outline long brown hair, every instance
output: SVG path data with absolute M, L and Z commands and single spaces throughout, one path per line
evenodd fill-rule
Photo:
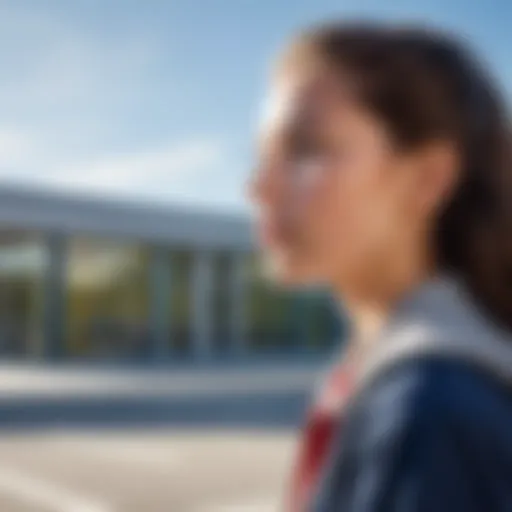
M 343 74 L 356 83 L 359 99 L 384 122 L 399 145 L 411 149 L 441 137 L 454 142 L 460 150 L 462 165 L 461 178 L 449 203 L 439 215 L 435 235 L 438 268 L 456 275 L 465 282 L 479 304 L 502 326 L 512 330 L 512 142 L 510 117 L 505 103 L 488 71 L 466 46 L 451 35 L 422 27 L 336 23 L 311 29 L 299 36 L 286 54 L 282 65 L 310 62 L 320 63 Z

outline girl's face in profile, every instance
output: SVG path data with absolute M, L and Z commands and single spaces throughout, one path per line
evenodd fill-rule
M 259 238 L 278 280 L 288 284 L 325 283 L 341 286 L 370 277 L 374 272 L 383 272 L 389 265 L 401 260 L 404 252 L 421 251 L 440 190 L 439 173 L 423 172 L 432 162 L 427 152 L 407 152 L 397 150 L 385 125 L 355 100 L 348 90 L 344 91 L 338 80 L 326 73 L 308 78 L 290 75 L 281 78 L 272 89 L 263 121 L 259 145 L 260 161 L 251 185 L 251 196 L 257 207 Z

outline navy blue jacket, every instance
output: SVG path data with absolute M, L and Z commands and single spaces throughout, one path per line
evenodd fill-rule
M 428 291 L 424 290 L 403 309 L 378 343 L 387 349 L 377 357 L 364 383 L 347 409 L 312 509 L 317 512 L 512 512 L 512 345 L 506 334 L 496 331 L 463 302 L 458 294 L 449 288 L 430 285 Z
M 512 393 L 500 381 L 476 368 L 464 363 L 432 358 L 417 361 L 411 360 L 392 369 L 374 382 L 350 407 L 318 497 L 314 512 L 512 512 Z

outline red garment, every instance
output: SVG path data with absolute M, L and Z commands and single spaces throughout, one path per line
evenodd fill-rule
M 288 503 L 286 512 L 308 512 L 307 506 L 312 498 L 323 469 L 327 461 L 334 434 L 338 431 L 343 407 L 350 393 L 350 381 L 347 369 L 340 365 L 330 372 L 327 377 L 318 397 L 314 402 L 309 414 L 303 434 L 295 469 L 293 473 Z

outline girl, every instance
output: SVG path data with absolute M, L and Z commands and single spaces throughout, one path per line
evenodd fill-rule
M 290 286 L 315 283 L 331 286 L 353 319 L 354 331 L 344 360 L 336 363 L 310 415 L 292 484 L 288 508 L 290 512 L 379 512 L 456 511 L 495 512 L 512 510 L 512 181 L 511 124 L 503 101 L 484 67 L 458 42 L 448 35 L 425 29 L 382 26 L 349 26 L 337 24 L 308 31 L 293 43 L 278 64 L 261 138 L 261 160 L 252 183 L 252 196 L 258 208 L 260 239 L 273 265 L 275 279 Z

